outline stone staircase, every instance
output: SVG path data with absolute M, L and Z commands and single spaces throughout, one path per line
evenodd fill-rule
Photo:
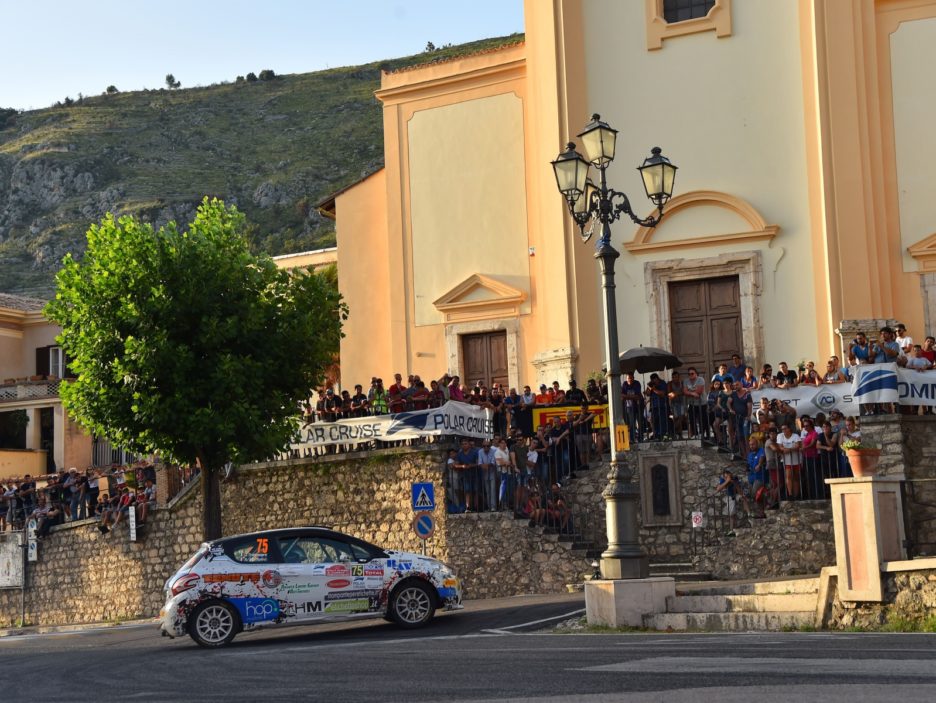
M 708 582 L 712 580 L 712 573 L 697 571 L 692 562 L 650 562 L 649 567 L 649 573 L 650 577 L 671 577 L 678 582 Z
M 749 582 L 681 584 L 677 586 L 676 596 L 667 598 L 666 612 L 644 616 L 644 626 L 650 629 L 669 631 L 700 630 L 707 631 L 775 631 L 814 626 L 816 621 L 820 579 L 816 576 Z

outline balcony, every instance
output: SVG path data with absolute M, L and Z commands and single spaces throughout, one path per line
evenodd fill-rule
M 52 377 L 34 380 L 28 379 L 7 379 L 0 383 L 0 405 L 8 403 L 54 398 L 58 398 L 60 384 L 63 380 Z

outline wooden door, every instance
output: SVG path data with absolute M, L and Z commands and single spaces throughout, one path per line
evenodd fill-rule
M 683 361 L 683 369 L 693 365 L 707 381 L 714 374 L 721 363 L 730 364 L 732 354 L 743 355 L 739 286 L 738 276 L 669 283 L 671 327 L 674 353 Z
M 466 335 L 462 335 L 463 363 L 464 367 L 463 382 L 470 387 L 480 382 L 489 387 L 496 381 L 504 385 L 508 385 L 508 372 L 506 332 L 502 332 Z

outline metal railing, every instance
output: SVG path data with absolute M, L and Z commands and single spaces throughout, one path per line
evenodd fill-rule
M 908 558 L 936 555 L 936 479 L 906 479 L 901 482 L 901 493 L 903 506 L 905 534 L 904 544 Z
M 92 466 L 97 467 L 108 467 L 114 465 L 125 465 L 135 463 L 141 459 L 141 455 L 129 451 L 120 447 L 115 446 L 106 439 L 94 437 L 92 447 Z

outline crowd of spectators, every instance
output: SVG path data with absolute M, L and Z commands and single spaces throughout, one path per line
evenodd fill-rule
M 75 467 L 60 473 L 34 477 L 27 475 L 20 479 L 7 479 L 0 481 L 0 532 L 10 529 L 21 530 L 32 520 L 36 520 L 36 534 L 39 539 L 46 537 L 53 526 L 81 520 L 96 519 L 102 535 L 126 519 L 132 508 L 138 524 L 143 524 L 156 503 L 156 473 L 153 465 L 144 461 L 125 466 L 114 465 L 108 468 L 90 468 L 80 471 Z

